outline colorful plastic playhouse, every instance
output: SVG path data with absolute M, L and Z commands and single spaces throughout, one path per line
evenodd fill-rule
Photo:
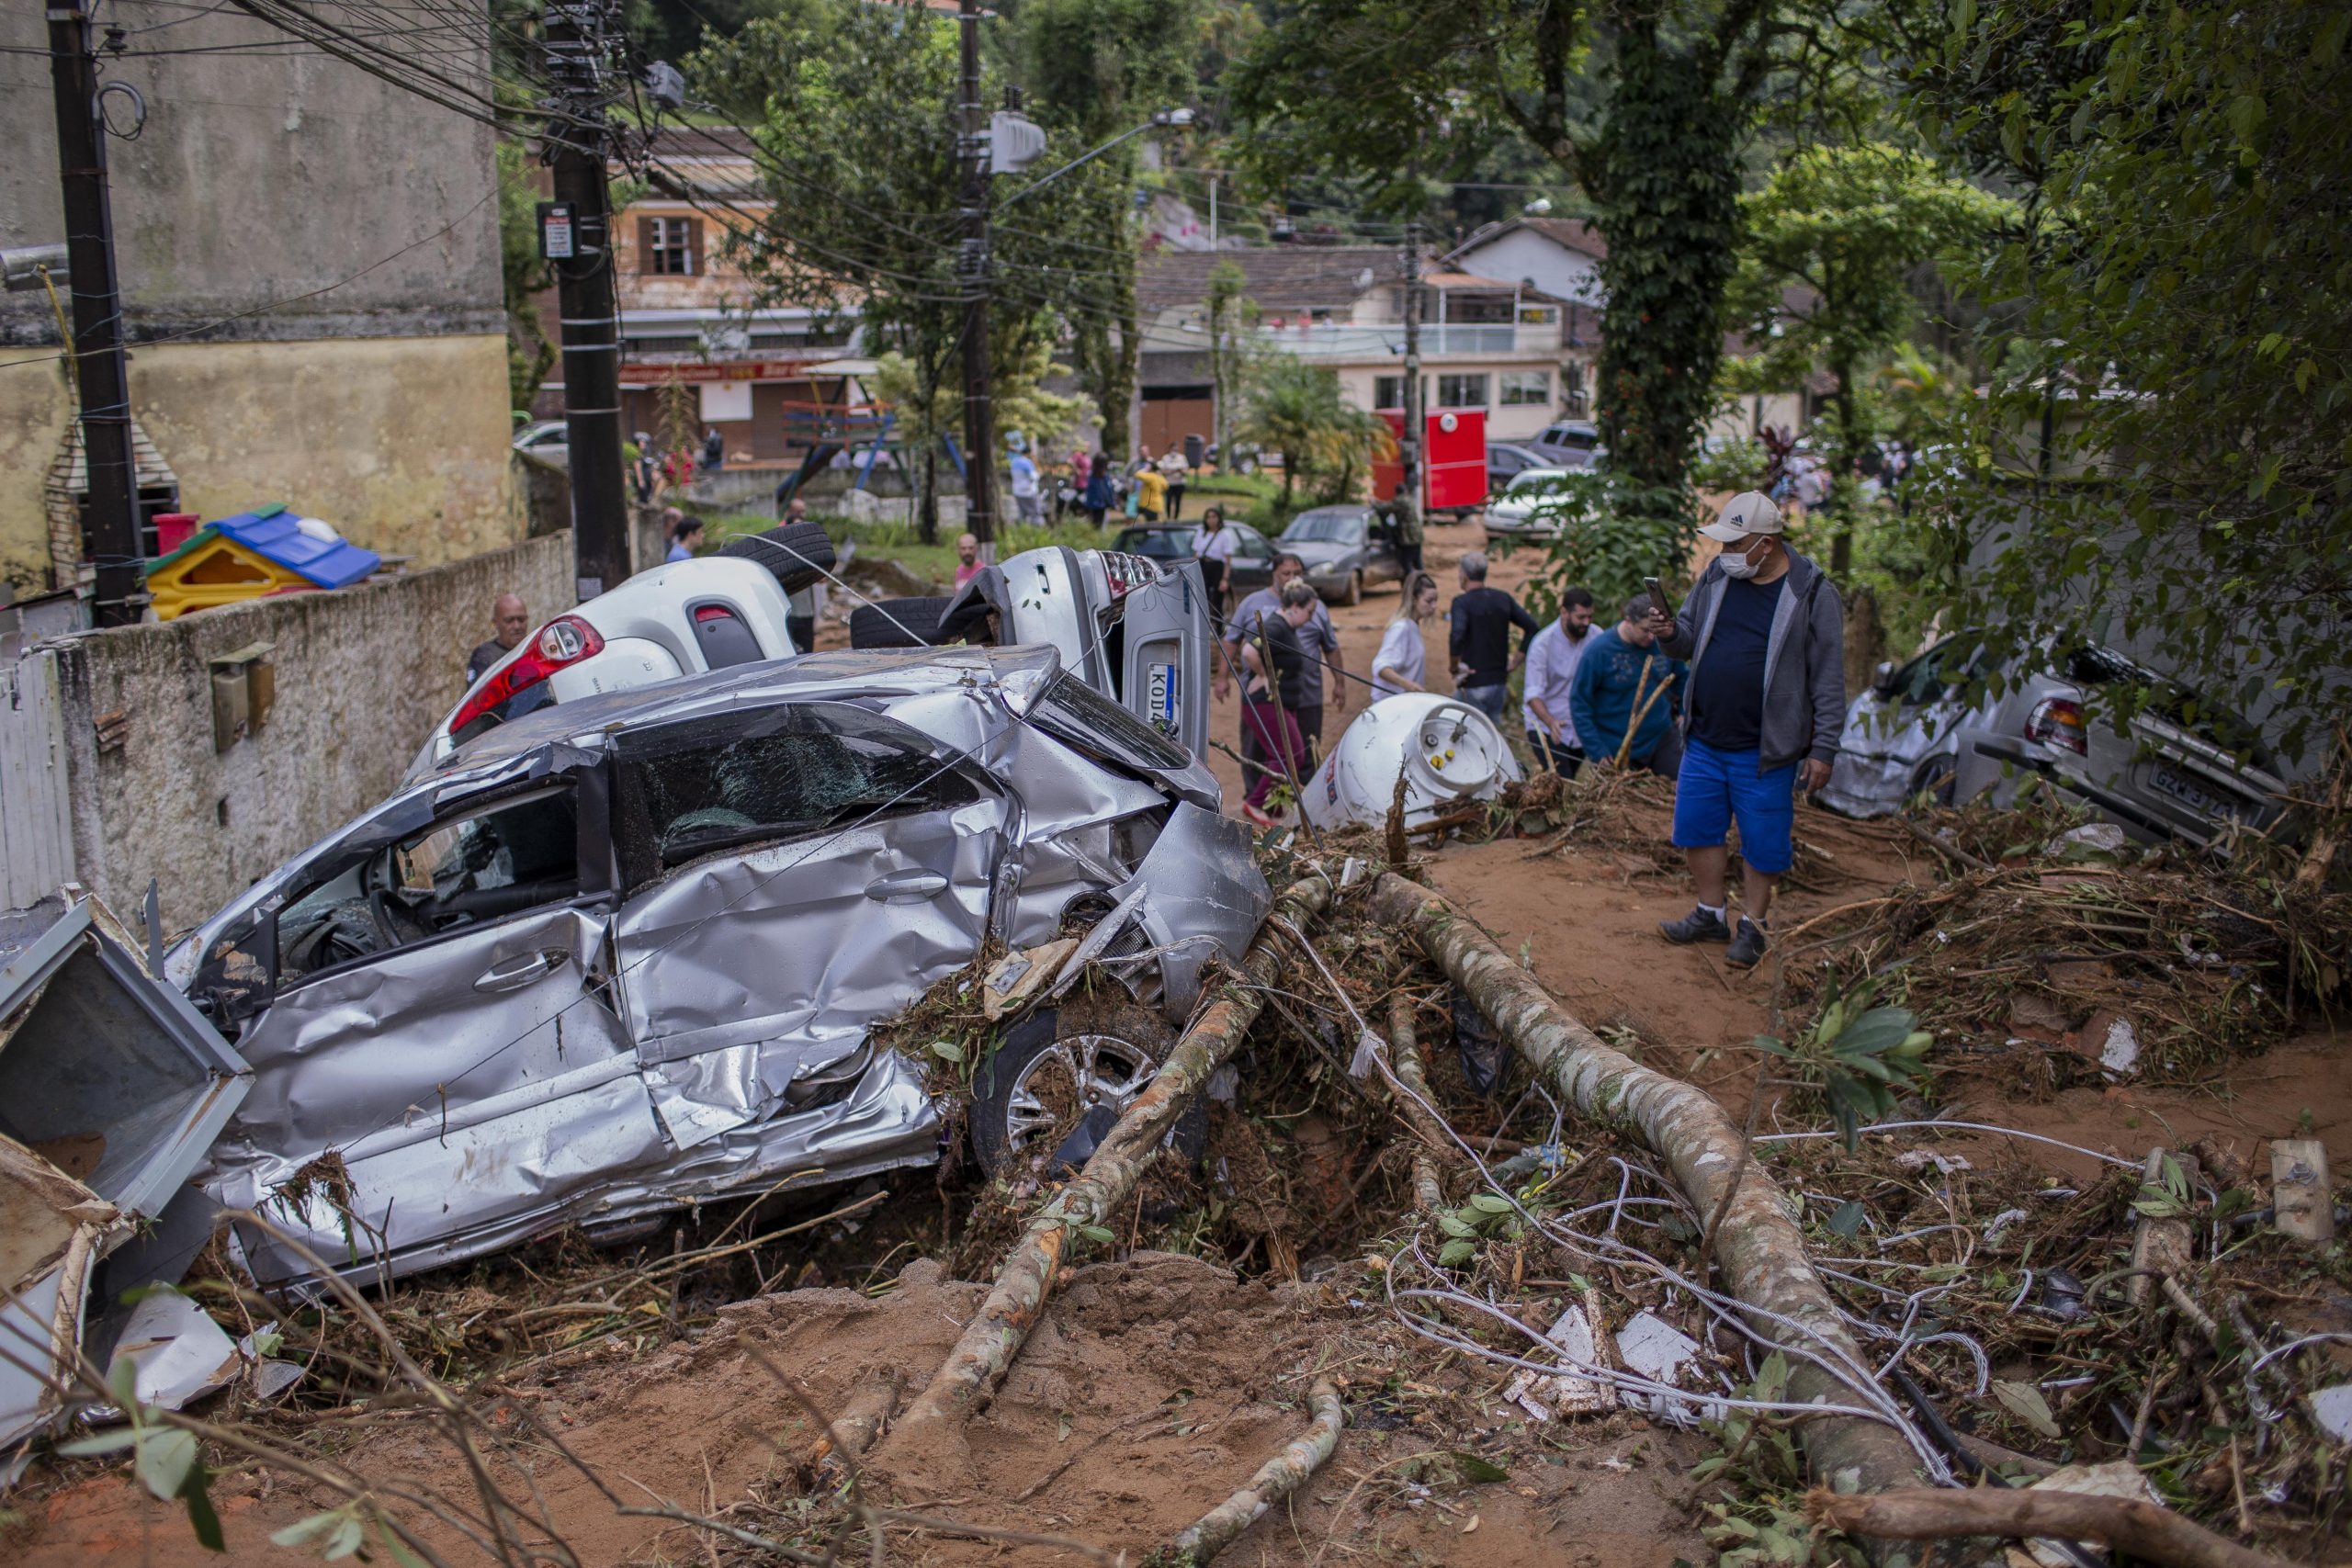
M 367 578 L 382 565 L 379 556 L 345 542 L 322 521 L 305 518 L 282 504 L 272 504 L 204 525 L 175 550 L 147 563 L 146 584 L 157 618 L 166 621 L 190 612 L 280 593 L 344 587 Z

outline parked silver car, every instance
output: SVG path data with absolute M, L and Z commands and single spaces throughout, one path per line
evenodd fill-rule
M 2091 647 L 2069 656 L 2059 671 L 2029 675 L 1978 720 L 1962 725 L 1955 738 L 1957 798 L 1985 797 L 2007 806 L 2028 778 L 2041 778 L 2064 798 L 2080 802 L 2144 842 L 2177 838 L 2203 845 L 2234 826 L 2266 829 L 2282 814 L 2286 789 L 2259 738 L 2242 720 L 2212 710 L 2159 674 L 2109 649 Z M 2160 700 L 2120 727 L 2098 701 L 2098 688 L 2114 683 L 2155 687 Z
M 1307 583 L 1322 597 L 1349 606 L 1360 604 L 1366 584 L 1394 580 L 1401 575 L 1392 535 L 1373 507 L 1361 503 L 1345 503 L 1315 507 L 1295 515 L 1276 542 L 1276 550 L 1299 556 Z
M 2258 739 L 2242 724 L 2210 710 L 2189 716 L 2196 705 L 2176 684 L 2110 649 L 2094 646 L 2072 653 L 2056 672 L 2030 673 L 2012 668 L 2004 695 L 1991 695 L 1980 682 L 1989 672 L 1982 639 L 1971 634 L 1946 638 L 1903 665 L 1881 664 L 1871 688 L 1851 703 L 1823 804 L 1857 818 L 1889 814 L 1921 797 L 1944 806 L 1984 796 L 2007 807 L 2028 778 L 2041 777 L 2064 797 L 2086 806 L 2145 842 L 2176 837 L 2205 844 L 2233 823 L 2265 827 L 2278 817 L 2285 785 L 2271 771 Z M 2155 687 L 2166 698 L 2120 728 L 2098 701 L 2098 689 L 2117 682 Z
M 1141 1089 L 1212 960 L 1238 960 L 1270 902 L 1243 827 L 1219 815 L 1217 784 L 1190 753 L 1035 647 L 820 653 L 579 698 L 492 728 L 445 765 L 261 880 L 170 953 L 165 971 L 253 1070 L 253 1085 L 165 1231 L 204 1221 L 219 1207 L 266 1209 L 337 1267 L 396 1276 L 500 1249 L 569 1222 L 608 1227 L 690 1203 L 761 1193 L 798 1172 L 804 1188 L 936 1158 L 941 1124 L 919 1064 L 874 1043 L 872 1029 L 997 942 L 1017 953 L 1079 931 L 1133 993 L 1146 1028 L 1080 1021 L 1068 1006 L 1011 1036 L 986 1070 L 974 1143 L 998 1169 L 1045 1163 L 1050 1105 L 1121 1106 Z M 300 1261 L 262 1234 L 240 1235 L 245 1266 L 265 1281 L 303 1274 Z

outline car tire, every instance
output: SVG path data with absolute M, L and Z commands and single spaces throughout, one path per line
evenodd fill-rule
M 1354 607 L 1361 604 L 1363 592 L 1363 580 L 1362 570 L 1352 572 L 1340 602 L 1344 606 Z
M 999 1179 L 1049 1179 L 1057 1152 L 1070 1165 L 1081 1164 L 1101 1134 L 1148 1083 L 1174 1041 L 1174 1032 L 1159 1013 L 1120 993 L 1071 999 L 1060 1008 L 1035 1011 L 1010 1028 L 975 1077 L 969 1125 L 973 1154 L 984 1172 Z M 1206 1103 L 1197 1099 L 1170 1131 L 1167 1143 L 1188 1163 L 1199 1159 L 1207 1143 Z M 1091 1129 L 1075 1116 L 1081 1095 L 1092 1100 Z
M 1906 797 L 1915 800 L 1925 795 L 1932 807 L 1949 808 L 1955 804 L 1958 759 L 1953 754 L 1939 752 L 1923 759 L 1915 768 Z
M 828 578 L 836 565 L 836 550 L 822 526 L 814 523 L 786 524 L 757 534 L 740 536 L 720 547 L 719 556 L 748 559 L 767 569 L 786 593 L 797 592 Z

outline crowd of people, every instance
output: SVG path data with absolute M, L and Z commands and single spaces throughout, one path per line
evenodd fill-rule
M 1635 593 L 1603 625 L 1592 592 L 1573 585 L 1560 592 L 1556 617 L 1542 624 L 1507 591 L 1490 584 L 1487 557 L 1474 550 L 1459 558 L 1445 632 L 1453 694 L 1500 723 L 1516 673 L 1529 761 L 1570 778 L 1588 766 L 1648 772 L 1675 781 L 1673 842 L 1683 850 L 1697 896 L 1690 913 L 1661 924 L 1661 934 L 1678 944 L 1721 942 L 1734 966 L 1753 966 L 1766 953 L 1772 891 L 1792 861 L 1795 793 L 1826 784 L 1844 716 L 1843 606 L 1821 570 L 1785 542 L 1783 511 L 1769 495 L 1752 491 L 1734 498 L 1702 531 L 1720 547 L 1678 606 Z M 1214 683 L 1218 701 L 1240 688 L 1239 752 L 1248 786 L 1240 810 L 1257 827 L 1274 826 L 1279 791 L 1296 793 L 1319 765 L 1325 732 L 1343 729 L 1352 685 L 1364 684 L 1368 701 L 1430 689 L 1430 647 L 1442 595 L 1432 573 L 1410 570 L 1365 675 L 1348 671 L 1336 629 L 1295 555 L 1277 556 L 1271 586 L 1247 596 L 1226 620 Z M 1736 826 L 1743 870 L 1736 914 L 1729 903 L 1727 840 Z

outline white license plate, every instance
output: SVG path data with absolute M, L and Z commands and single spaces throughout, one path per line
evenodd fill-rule
M 1175 737 L 1179 727 L 1177 708 L 1179 682 L 1176 667 L 1171 663 L 1154 663 L 1148 666 L 1147 692 L 1149 722 L 1165 736 Z
M 2149 783 L 2152 789 L 2203 815 L 2223 821 L 2235 819 L 2241 812 L 2235 802 L 2204 788 L 2161 764 L 2154 764 L 2150 767 Z

